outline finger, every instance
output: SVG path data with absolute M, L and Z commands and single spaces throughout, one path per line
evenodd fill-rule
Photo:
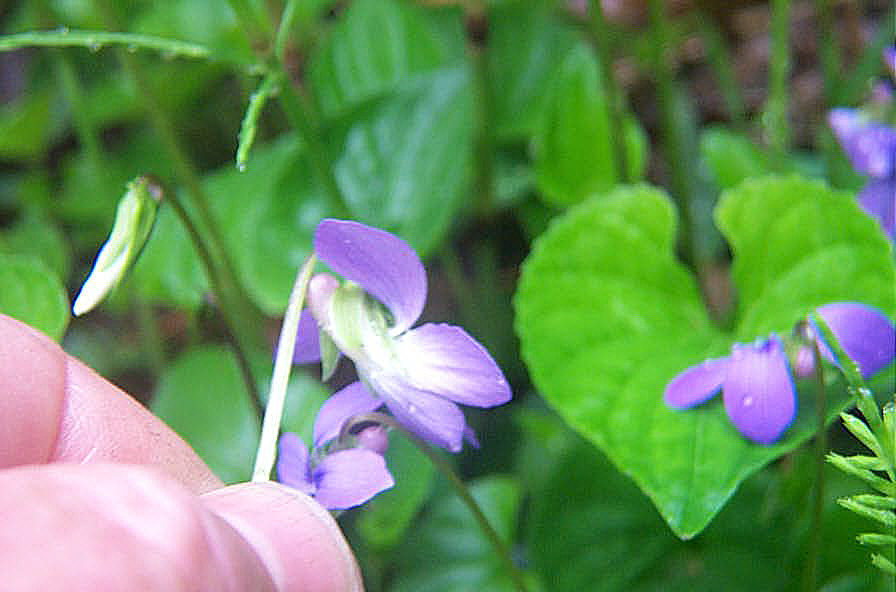
M 230 523 L 257 552 L 281 592 L 362 592 L 363 588 L 360 572 L 349 547 L 336 523 L 326 510 L 307 496 L 293 489 L 272 482 L 239 484 L 204 494 L 201 499 L 207 506 Z
M 221 487 L 222 483 L 180 437 L 133 399 L 80 362 L 66 354 L 55 342 L 26 325 L 0 314 L 0 468 L 26 464 L 56 461 L 90 462 L 107 461 L 142 464 L 158 467 L 197 493 Z
M 0 569 L 3 590 L 40 590 L 50 592 L 66 590 L 154 590 L 162 592 L 199 591 L 275 590 L 271 576 L 255 552 L 235 529 L 207 508 L 181 484 L 155 470 L 142 466 L 99 463 L 88 465 L 61 464 L 24 466 L 0 471 L 0 544 Z
M 3 576 L 3 589 L 56 591 L 75 589 L 93 590 L 222 591 L 248 590 L 290 592 L 350 592 L 363 590 L 356 564 L 336 524 L 325 511 L 306 496 L 274 483 L 238 485 L 197 498 L 173 479 L 147 467 L 100 463 L 88 465 L 61 464 L 17 467 L 0 472 L 0 550 L 0 572 Z

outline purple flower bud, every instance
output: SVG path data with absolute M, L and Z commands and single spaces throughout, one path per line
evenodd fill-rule
M 389 446 L 389 433 L 386 427 L 377 425 L 364 428 L 357 436 L 357 443 L 359 447 L 375 452 L 381 455 L 385 454 Z

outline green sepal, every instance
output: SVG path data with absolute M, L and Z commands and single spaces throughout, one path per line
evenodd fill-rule
M 146 243 L 152 230 L 162 195 L 160 187 L 146 176 L 140 176 L 128 184 L 126 192 L 119 202 L 113 227 L 107 240 L 100 250 L 92 270 L 82 286 L 73 306 L 73 314 L 79 316 L 93 309 L 113 290 L 118 286 L 126 274 L 133 266 Z
M 857 535 L 856 540 L 863 545 L 884 546 L 896 544 L 896 537 L 890 535 L 879 533 L 865 533 Z
M 319 331 L 319 346 L 321 361 L 321 381 L 325 382 L 331 378 L 335 372 L 341 355 L 339 350 L 332 338 L 324 331 Z

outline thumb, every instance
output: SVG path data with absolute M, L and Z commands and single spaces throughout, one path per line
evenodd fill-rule
M 304 494 L 273 482 L 234 485 L 207 493 L 200 498 L 206 507 L 222 518 L 241 535 L 266 567 L 278 590 L 282 592 L 362 592 L 363 588 L 361 577 L 352 553 L 337 524 L 325 509 Z

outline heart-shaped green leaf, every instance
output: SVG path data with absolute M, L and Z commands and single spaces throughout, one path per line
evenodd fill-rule
M 673 255 L 676 221 L 673 205 L 660 190 L 647 187 L 625 187 L 587 202 L 558 218 L 537 242 L 525 266 L 515 302 L 523 355 L 536 386 L 570 425 L 603 449 L 621 470 L 629 475 L 653 501 L 674 532 L 685 539 L 701 531 L 749 474 L 808 439 L 816 429 L 813 399 L 801 396 L 798 417 L 783 439 L 771 447 L 752 444 L 734 429 L 718 399 L 688 411 L 673 411 L 662 402 L 665 384 L 682 370 L 709 357 L 726 355 L 734 341 L 749 341 L 772 332 L 786 333 L 814 307 L 837 300 L 863 301 L 892 314 L 896 308 L 891 246 L 874 222 L 859 209 L 853 197 L 799 178 L 769 178 L 749 182 L 724 194 L 716 215 L 735 252 L 733 272 L 740 291 L 738 328 L 730 335 L 711 324 L 693 275 Z M 831 417 L 848 403 L 842 392 L 829 405 Z

